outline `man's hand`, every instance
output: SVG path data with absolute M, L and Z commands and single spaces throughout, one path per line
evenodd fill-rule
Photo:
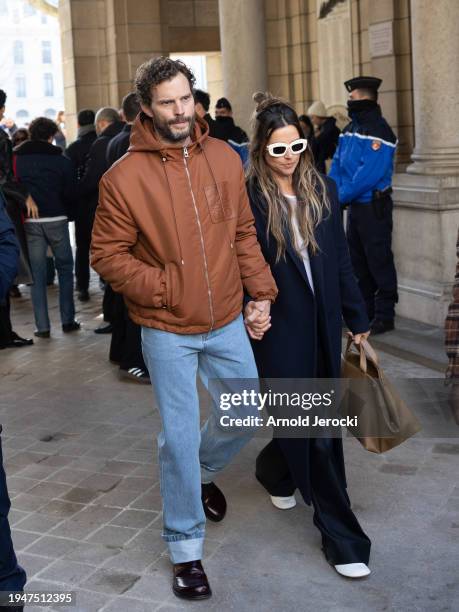
M 27 198 L 26 202 L 27 210 L 27 216 L 30 218 L 34 219 L 38 219 L 39 217 L 39 213 L 38 208 L 35 202 L 31 196 L 29 195 Z
M 270 300 L 257 301 L 251 301 L 246 305 L 244 315 L 244 322 L 248 333 L 251 338 L 257 340 L 261 340 L 264 334 L 271 326 L 270 308 L 271 304 Z
M 353 335 L 352 334 L 352 338 L 355 344 L 358 345 L 362 342 L 362 341 L 367 340 L 370 335 L 370 331 L 368 331 L 366 332 Z

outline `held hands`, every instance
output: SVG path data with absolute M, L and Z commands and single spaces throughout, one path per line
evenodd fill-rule
M 244 323 L 250 338 L 257 340 L 261 340 L 264 334 L 271 326 L 271 322 L 270 309 L 271 303 L 268 299 L 261 301 L 251 301 L 247 303 L 244 313 Z
M 37 219 L 39 218 L 39 215 L 38 208 L 35 202 L 31 196 L 29 195 L 26 200 L 27 212 L 27 214 L 28 218 Z

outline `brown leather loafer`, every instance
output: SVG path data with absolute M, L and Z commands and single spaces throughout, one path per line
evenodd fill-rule
M 205 573 L 200 560 L 196 560 L 189 562 L 174 564 L 173 569 L 174 574 L 173 585 L 173 591 L 176 596 L 184 599 L 193 600 L 197 600 L 206 599 L 210 597 L 212 593 Z
M 227 508 L 226 500 L 221 490 L 213 483 L 206 484 L 202 484 L 202 501 L 205 514 L 208 519 L 214 522 L 220 522 L 225 517 Z

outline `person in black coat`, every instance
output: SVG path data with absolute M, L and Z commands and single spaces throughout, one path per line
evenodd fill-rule
M 110 166 L 123 156 L 128 150 L 130 143 L 130 137 L 131 129 L 136 117 L 140 111 L 140 105 L 138 101 L 137 96 L 134 92 L 130 92 L 123 98 L 121 108 L 123 117 L 126 123 L 124 125 L 122 130 L 110 140 L 107 149 L 107 163 Z
M 249 169 L 248 190 L 259 242 L 264 256 L 270 267 L 279 290 L 278 298 L 271 308 L 270 319 L 257 311 L 255 303 L 249 300 L 245 308 L 246 327 L 251 338 L 260 378 L 340 378 L 342 315 L 358 343 L 368 336 L 369 323 L 350 260 L 334 183 L 317 172 L 311 163 L 296 112 L 288 103 L 260 93 L 255 98 L 258 103 Z M 371 573 L 367 566 L 371 542 L 364 533 L 351 509 L 346 487 L 342 442 L 341 438 L 274 438 L 261 452 L 257 459 L 256 476 L 271 496 L 271 500 L 276 507 L 286 509 L 295 506 L 294 490 L 298 487 L 305 502 L 314 506 L 314 522 L 321 532 L 325 556 L 341 575 L 357 578 Z
M 327 116 L 327 111 L 324 104 L 320 101 L 316 101 L 308 108 L 308 115 L 316 129 L 314 137 L 311 141 L 311 146 L 315 164 L 318 171 L 324 174 L 326 173 L 326 161 L 332 159 L 337 147 L 340 133 L 339 129 L 336 125 L 336 118 Z
M 122 295 L 114 292 L 111 323 L 112 327 L 112 335 L 109 356 L 110 361 L 119 364 L 119 377 L 146 384 L 150 383 L 148 371 L 143 358 L 141 343 L 141 327 L 131 320 Z M 110 141 L 107 151 L 107 160 L 110 166 L 123 156 L 129 148 L 131 127 L 141 109 L 136 94 L 132 91 L 122 99 L 122 111 L 126 123 L 122 131 Z
M 92 229 L 96 210 L 98 204 L 99 186 L 100 180 L 109 167 L 107 159 L 107 150 L 111 139 L 121 132 L 125 124 L 120 120 L 118 112 L 115 108 L 103 107 L 96 112 L 95 122 L 97 137 L 90 147 L 83 175 L 79 181 L 77 192 L 79 201 L 83 203 L 80 209 L 80 213 L 85 219 L 85 228 L 80 240 L 79 275 L 78 283 L 79 299 L 86 302 L 89 297 L 89 282 L 90 276 L 89 253 Z M 104 316 L 107 321 L 109 320 L 108 312 L 110 308 L 108 304 Z M 103 329 L 108 326 L 102 326 Z
M 77 180 L 81 180 L 85 173 L 88 157 L 91 147 L 97 136 L 95 126 L 95 112 L 89 109 L 84 109 L 78 112 L 77 119 L 78 130 L 77 133 L 77 139 L 68 146 L 65 150 L 65 156 L 69 158 L 75 166 L 77 175 Z
M 197 115 L 206 121 L 209 127 L 209 136 L 214 137 L 218 137 L 217 133 L 217 129 L 216 122 L 209 113 L 210 103 L 210 95 L 206 92 L 196 88 L 193 92 L 195 104 L 195 111 Z
M 248 143 L 248 137 L 245 131 L 235 124 L 233 117 L 232 106 L 227 98 L 220 98 L 217 102 L 215 108 L 215 120 L 217 129 L 217 133 L 216 137 L 227 142 L 231 141 L 238 144 Z
M 81 301 L 87 301 L 89 297 L 88 289 L 89 285 L 89 263 L 87 250 L 87 246 L 90 241 L 90 237 L 92 225 L 91 215 L 89 214 L 86 199 L 82 198 L 77 203 L 75 215 L 75 239 L 76 243 L 75 262 L 75 268 L 76 286 L 78 293 L 78 299 Z M 65 151 L 65 156 L 71 160 L 76 168 L 77 180 L 80 181 L 85 174 L 86 166 L 90 149 L 97 136 L 94 123 L 95 119 L 95 112 L 89 109 L 84 109 L 78 112 L 77 118 L 78 128 L 77 139 L 68 146 Z
M 37 206 L 36 214 L 25 221 L 25 230 L 33 280 L 31 292 L 36 327 L 35 336 L 42 338 L 50 338 L 50 322 L 48 309 L 46 284 L 47 280 L 46 248 L 51 247 L 59 278 L 59 303 L 62 326 L 64 333 L 76 331 L 81 327 L 75 319 L 75 311 L 73 293 L 73 256 L 71 248 L 68 224 L 74 214 L 76 183 L 75 169 L 71 161 L 63 156 L 61 148 L 51 144 L 58 126 L 51 120 L 45 117 L 38 117 L 29 126 L 30 138 L 14 150 L 16 172 L 19 182 L 26 187 Z

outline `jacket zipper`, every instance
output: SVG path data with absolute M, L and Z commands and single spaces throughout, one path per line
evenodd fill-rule
M 208 269 L 208 265 L 205 250 L 202 228 L 194 194 L 192 187 L 190 175 L 187 160 L 189 156 L 187 147 L 183 147 L 183 156 L 185 169 L 191 194 L 194 208 L 199 231 L 204 263 L 205 274 L 208 290 L 208 295 L 211 323 L 209 331 L 212 331 L 214 324 L 214 313 L 211 288 Z

